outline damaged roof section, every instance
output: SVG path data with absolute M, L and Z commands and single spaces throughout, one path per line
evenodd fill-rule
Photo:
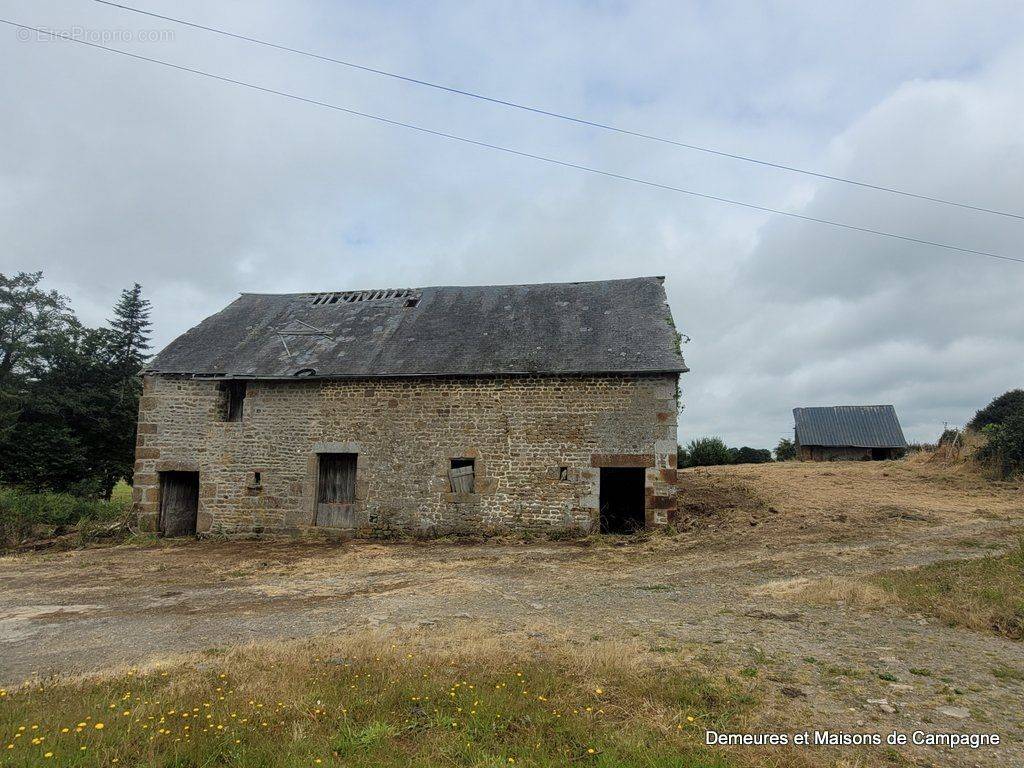
M 446 287 L 284 294 L 246 294 L 173 341 L 150 364 L 148 372 L 205 376 L 268 378 L 313 377 L 326 378 L 545 373 L 633 373 L 686 371 L 661 277 L 609 281 L 502 286 Z

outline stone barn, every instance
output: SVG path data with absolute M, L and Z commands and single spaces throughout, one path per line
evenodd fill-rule
M 666 524 L 675 507 L 676 435 L 680 374 L 686 370 L 661 277 L 578 283 L 243 295 L 172 342 L 146 369 L 140 404 L 134 498 L 141 527 L 168 535 L 295 532 L 322 529 L 369 533 L 526 529 L 624 532 Z
M 795 421 L 795 442 L 798 458 L 804 461 L 864 460 L 881 460 L 898 458 L 906 452 L 907 445 L 893 405 L 871 405 L 795 408 L 793 412 Z

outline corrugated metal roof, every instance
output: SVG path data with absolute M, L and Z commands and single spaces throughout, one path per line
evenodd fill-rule
M 890 405 L 870 405 L 866 406 L 845 406 L 794 408 L 797 444 L 807 446 L 886 448 L 903 448 L 907 446 L 894 406 Z
M 536 373 L 686 372 L 661 278 L 647 277 L 634 279 L 557 284 L 401 289 L 290 294 L 246 294 L 173 341 L 152 362 L 147 370 L 157 373 L 266 378 L 312 376 L 321 378 Z

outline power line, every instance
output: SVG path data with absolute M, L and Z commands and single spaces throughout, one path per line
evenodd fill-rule
M 206 25 L 148 11 L 107 0 L 93 0 L 101 4 L 255 44 L 438 90 L 536 114 L 624 135 L 736 160 L 872 190 L 959 208 L 1022 220 L 1024 215 L 960 202 L 852 179 L 686 142 L 573 116 L 412 77 L 296 48 Z
M 1024 259 L 933 241 L 806 215 L 686 189 L 510 148 L 368 113 L 326 102 L 193 68 L 78 39 L 66 33 L 41 29 L 0 18 L 0 23 L 116 54 L 235 85 L 390 125 L 534 160 L 650 187 L 729 204 L 763 212 L 903 241 L 1001 260 L 1024 263 Z

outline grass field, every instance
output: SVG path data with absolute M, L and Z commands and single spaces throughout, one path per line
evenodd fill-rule
M 84 498 L 62 493 L 34 493 L 15 488 L 0 487 L 0 550 L 15 546 L 25 540 L 42 539 L 74 529 L 80 534 L 74 542 L 83 545 L 89 540 L 96 527 L 124 519 L 131 507 L 131 487 L 122 480 L 114 488 L 110 500 Z
M 1015 549 L 1005 554 L 966 560 L 942 562 L 911 570 L 893 572 L 879 576 L 875 582 L 884 591 L 892 594 L 905 609 L 932 615 L 952 625 L 991 632 L 1016 640 L 1024 639 L 1024 538 Z
M 736 679 L 715 681 L 687 667 L 654 662 L 623 645 L 596 646 L 586 651 L 513 655 L 499 651 L 483 637 L 445 655 L 418 647 L 402 647 L 369 635 L 334 646 L 237 650 L 174 667 L 95 680 L 7 691 L 0 698 L 0 764 L 7 766 L 176 766 L 450 766 L 670 766 L 674 768 L 749 765 L 741 755 L 715 752 L 702 745 L 704 728 L 737 728 L 756 702 L 751 683 Z M 792 764 L 782 756 L 757 765 Z
M 1002 554 L 969 559 L 943 561 L 916 568 L 887 571 L 876 575 L 855 578 L 829 577 L 812 581 L 798 580 L 774 587 L 771 591 L 778 596 L 819 604 L 842 603 L 848 606 L 869 609 L 895 606 L 905 612 L 932 616 L 952 626 L 988 632 L 1015 640 L 1024 640 L 1024 538 L 1013 549 Z

